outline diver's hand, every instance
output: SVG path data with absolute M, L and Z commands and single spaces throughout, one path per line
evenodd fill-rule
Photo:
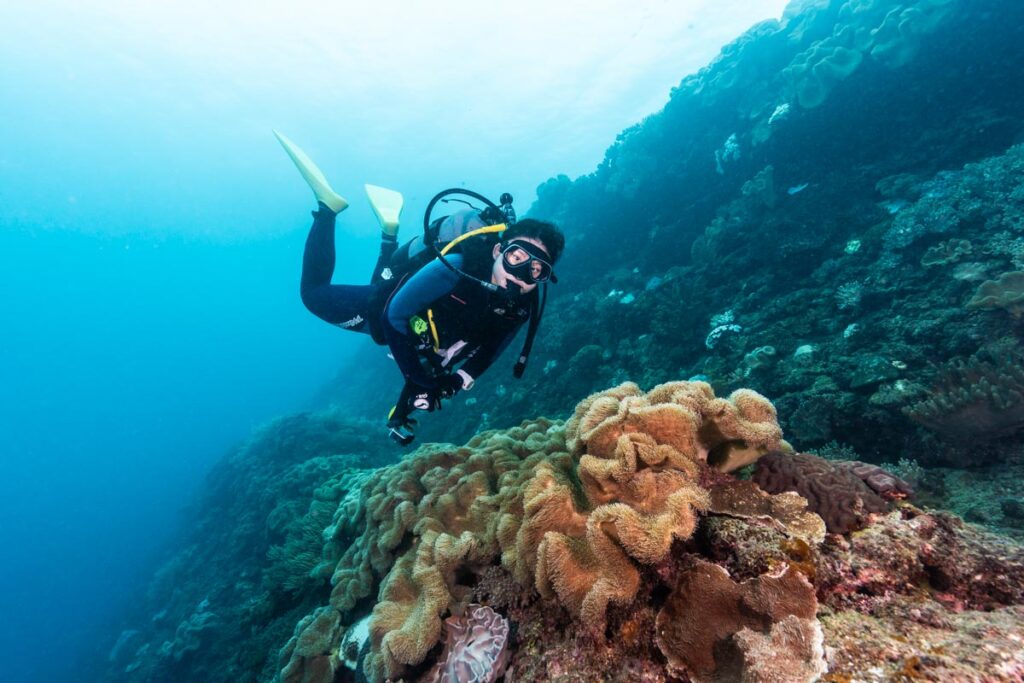
M 388 421 L 387 426 L 390 438 L 403 447 L 411 444 L 415 438 L 415 430 L 416 420 L 406 417 L 404 418 L 392 419 Z

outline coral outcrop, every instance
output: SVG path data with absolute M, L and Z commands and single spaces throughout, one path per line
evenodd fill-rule
M 882 513 L 889 509 L 888 502 L 850 468 L 841 466 L 814 455 L 801 453 L 797 454 L 772 453 L 759 460 L 753 479 L 763 490 L 772 493 L 795 492 L 807 500 L 809 509 L 821 516 L 830 533 L 846 533 L 866 526 L 872 513 Z M 872 470 L 879 487 L 890 492 L 899 491 L 905 486 L 902 482 L 896 483 L 894 477 L 887 481 Z
M 609 605 L 631 604 L 640 583 L 640 567 L 664 561 L 675 540 L 689 538 L 709 500 L 704 484 L 708 465 L 729 472 L 784 444 L 771 403 L 754 391 L 736 391 L 727 399 L 717 398 L 705 382 L 674 382 L 644 392 L 630 382 L 585 399 L 565 426 L 540 420 L 505 433 L 483 433 L 461 448 L 426 446 L 409 459 L 375 474 L 362 488 L 360 503 L 340 506 L 327 538 L 350 538 L 332 572 L 331 608 L 339 614 L 350 614 L 380 582 L 370 627 L 371 650 L 364 668 L 371 681 L 401 675 L 409 667 L 418 666 L 441 637 L 441 616 L 457 607 L 469 589 L 464 580 L 498 561 L 527 589 L 536 589 L 542 597 L 558 601 L 582 622 L 601 632 Z M 329 554 L 344 545 L 332 539 Z

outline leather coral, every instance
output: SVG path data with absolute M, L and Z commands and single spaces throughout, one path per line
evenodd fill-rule
M 728 399 L 716 398 L 709 384 L 701 382 L 676 382 L 659 385 L 646 394 L 630 382 L 584 399 L 566 426 L 566 444 L 579 458 L 577 474 L 581 494 L 574 498 L 566 485 L 561 496 L 553 497 L 551 487 L 543 489 L 546 504 L 531 506 L 545 514 L 549 503 L 565 508 L 572 500 L 579 500 L 586 521 L 549 529 L 537 549 L 535 574 L 538 591 L 546 597 L 556 597 L 584 622 L 601 629 L 608 604 L 625 604 L 633 600 L 640 582 L 637 563 L 651 565 L 666 559 L 674 539 L 687 539 L 695 529 L 698 513 L 709 506 L 708 492 L 698 484 L 702 465 L 710 461 L 729 471 L 783 444 L 772 404 L 755 392 L 740 389 Z
M 768 399 L 751 390 L 739 388 L 727 398 L 717 398 L 708 383 L 680 381 L 661 384 L 645 394 L 636 384 L 628 382 L 605 392 L 592 395 L 580 403 L 567 425 L 567 445 L 576 453 L 584 452 L 600 458 L 612 458 L 619 435 L 640 432 L 648 434 L 659 444 L 671 446 L 687 459 L 706 462 L 722 472 L 730 472 L 754 461 L 764 453 L 781 448 L 788 449 L 777 421 L 775 408 Z
M 462 612 L 472 590 L 473 576 L 498 563 L 526 590 L 534 588 L 546 599 L 558 601 L 585 624 L 601 629 L 608 604 L 627 604 L 635 599 L 640 583 L 639 566 L 658 563 L 667 557 L 673 541 L 692 536 L 700 513 L 709 505 L 708 493 L 700 484 L 710 461 L 728 469 L 784 444 L 771 403 L 754 392 L 740 391 L 720 400 L 705 383 L 679 382 L 661 385 L 646 393 L 629 383 L 586 399 L 566 425 L 541 418 L 513 429 L 480 433 L 462 448 L 445 444 L 424 446 L 397 464 L 377 470 L 337 508 L 335 523 L 325 531 L 323 566 L 332 568 L 331 609 L 342 615 L 338 629 L 356 619 L 359 606 L 378 594 L 369 623 L 369 650 L 362 668 L 371 682 L 403 676 L 411 666 L 421 665 L 442 636 L 444 615 Z

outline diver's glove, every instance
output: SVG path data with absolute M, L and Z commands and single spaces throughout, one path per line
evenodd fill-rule
M 465 384 L 461 375 L 457 374 L 439 376 L 432 387 L 423 387 L 409 383 L 403 391 L 404 395 L 407 391 L 407 411 L 420 410 L 431 412 L 442 409 L 442 400 L 450 399 L 457 393 L 464 388 Z
M 400 445 L 405 446 L 411 444 L 415 437 L 415 429 L 416 421 L 408 416 L 416 409 L 413 403 L 416 393 L 420 390 L 420 386 L 406 381 L 395 405 L 388 415 L 387 425 L 389 437 Z
M 417 410 L 432 412 L 436 409 L 440 409 L 441 393 L 437 387 L 424 387 L 408 380 L 404 386 L 388 419 L 403 418 Z
M 407 446 L 411 444 L 415 438 L 415 431 L 416 420 L 406 416 L 399 418 L 392 417 L 387 424 L 389 437 L 400 445 Z
M 409 398 L 408 408 L 409 412 L 416 410 L 431 412 L 442 409 L 441 402 L 443 398 L 447 398 L 439 387 L 423 388 L 418 387 L 414 389 Z

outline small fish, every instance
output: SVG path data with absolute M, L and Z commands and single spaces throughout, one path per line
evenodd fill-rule
M 809 187 L 809 183 L 804 183 L 788 188 L 787 192 L 790 196 L 797 194 L 805 189 Z

